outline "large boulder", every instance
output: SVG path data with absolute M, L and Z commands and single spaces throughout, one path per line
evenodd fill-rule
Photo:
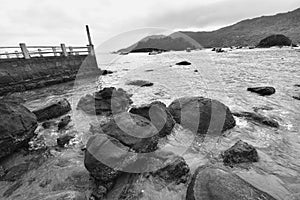
M 210 167 L 199 167 L 193 176 L 188 188 L 186 196 L 186 200 L 248 200 L 257 200 L 261 199 L 268 200 L 276 200 L 275 198 L 268 194 L 256 188 L 249 183 L 242 179 L 238 176 L 230 172 L 228 172 L 222 169 Z
M 10 102 L 0 102 L 0 159 L 11 154 L 20 148 L 27 146 L 30 139 L 34 136 L 34 132 L 37 127 L 37 121 L 36 116 L 23 106 L 16 103 Z
M 143 153 L 156 151 L 157 147 L 158 141 L 160 137 L 159 132 L 155 126 L 151 122 L 145 118 L 135 114 L 124 112 L 114 116 L 108 123 L 101 127 L 102 131 L 106 134 L 116 139 L 125 145 L 133 150 L 138 153 Z
M 232 166 L 235 164 L 245 163 L 258 162 L 259 159 L 258 154 L 255 148 L 247 143 L 242 141 L 243 140 L 239 140 L 236 144 L 224 152 L 223 152 L 221 156 L 222 156 L 224 165 L 227 165 Z
M 238 113 L 234 112 L 236 113 L 233 113 L 234 116 L 244 118 L 251 121 L 264 125 L 275 128 L 279 128 L 279 123 L 273 119 L 267 117 L 257 113 L 246 112 L 242 112 Z
M 277 34 L 279 35 L 272 35 L 260 41 L 260 43 L 256 46 L 259 48 L 269 48 L 273 46 L 281 46 L 279 47 L 286 46 L 290 46 L 292 45 L 292 41 L 287 37 L 281 34 Z
M 175 121 L 180 124 L 184 127 L 189 129 L 195 133 L 197 133 L 200 135 L 204 135 L 208 133 L 211 134 L 215 134 L 220 135 L 220 133 L 235 127 L 236 123 L 234 118 L 229 108 L 220 102 L 219 101 L 202 97 L 184 97 L 174 101 L 169 105 L 168 109 L 172 115 Z
M 62 99 L 58 100 L 55 100 L 48 103 L 41 108 L 42 109 L 34 110 L 33 112 L 36 116 L 38 121 L 40 122 L 51 119 L 59 117 L 67 113 L 71 110 L 71 106 L 67 99 Z
M 275 93 L 276 91 L 277 90 L 273 87 L 255 87 L 251 88 L 248 88 L 247 91 L 248 91 L 259 94 L 259 95 L 264 96 L 269 96 Z
M 94 114 L 98 115 L 105 114 L 117 113 L 125 111 L 128 109 L 129 105 L 133 103 L 131 99 L 129 98 L 132 97 L 128 94 L 122 89 L 121 88 L 117 89 L 113 87 L 109 87 L 111 88 L 105 88 L 99 91 L 94 93 L 93 95 L 89 94 L 79 100 L 77 107 L 78 110 L 83 110 L 85 113 L 90 114 Z
M 170 134 L 172 134 L 171 133 L 176 122 L 174 120 L 171 114 L 164 103 L 157 101 L 156 101 L 149 104 L 143 105 L 139 107 L 135 107 L 131 108 L 129 112 L 135 114 L 139 115 L 151 121 L 152 124 L 156 127 L 159 132 L 159 136 L 164 137 Z

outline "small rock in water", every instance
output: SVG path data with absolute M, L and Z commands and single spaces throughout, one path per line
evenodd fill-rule
M 261 95 L 262 96 L 269 96 L 275 93 L 276 91 L 274 87 L 256 87 L 252 88 L 248 88 L 247 91 L 253 92 Z
M 296 84 L 293 86 L 297 87 L 300 87 L 300 84 Z
M 48 129 L 53 126 L 56 126 L 56 123 L 53 121 L 47 121 L 42 123 L 42 127 L 45 129 Z
M 298 96 L 293 96 L 294 99 L 299 100 L 300 100 L 300 95 Z
M 258 123 L 275 128 L 279 128 L 279 126 L 280 126 L 278 122 L 274 120 L 259 114 L 255 113 L 246 112 L 242 112 L 240 113 L 233 113 L 234 116 L 239 117 L 243 117 L 247 119 L 255 122 Z
M 194 70 L 194 72 L 198 72 L 198 70 Z
M 71 106 L 67 99 L 60 99 L 62 100 L 57 100 L 53 101 L 46 105 L 42 108 L 34 111 L 32 112 L 37 116 L 37 120 L 40 122 L 51 119 L 59 117 L 67 113 L 71 110 Z
M 135 81 L 130 81 L 125 84 L 128 85 L 132 85 L 142 87 L 149 87 L 154 85 L 153 83 L 148 81 L 142 80 L 133 80 Z
M 259 158 L 258 159 L 258 154 L 255 148 L 247 143 L 242 141 L 243 140 L 239 140 L 236 144 L 229 149 L 224 152 L 221 156 L 222 156 L 224 165 L 228 166 L 232 166 L 235 164 L 245 163 L 258 162 Z
M 64 135 L 58 138 L 57 137 L 57 142 L 58 146 L 63 148 L 66 144 L 68 144 L 71 139 L 76 138 L 72 135 L 67 135 L 69 134 L 65 135 Z
M 181 62 L 175 64 L 177 65 L 191 65 L 191 63 L 187 61 L 183 61 Z
M 101 75 L 103 76 L 111 74 L 113 74 L 113 72 L 109 70 L 102 70 L 102 74 Z
M 68 115 L 68 116 L 63 117 L 58 124 L 58 130 L 60 130 L 66 127 L 71 121 L 71 116 Z

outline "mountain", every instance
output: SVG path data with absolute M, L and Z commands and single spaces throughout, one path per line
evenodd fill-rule
M 247 19 L 230 26 L 222 28 L 218 30 L 209 32 L 190 32 L 184 31 L 176 32 L 168 36 L 160 36 L 159 38 L 151 37 L 146 38 L 136 43 L 133 49 L 150 47 L 168 50 L 183 50 L 190 46 L 191 49 L 205 47 L 205 48 L 216 47 L 245 46 L 256 46 L 263 39 L 271 35 L 276 35 L 281 34 L 286 36 L 292 40 L 294 44 L 300 43 L 300 8 L 293 11 L 270 16 L 264 16 L 252 19 Z
M 255 46 L 263 39 L 271 35 L 278 34 L 282 34 L 288 37 L 295 43 L 300 43 L 300 8 L 291 12 L 278 14 L 273 16 L 264 16 L 252 19 L 248 19 L 240 22 L 231 26 L 226 27 L 215 31 L 209 32 L 182 32 L 180 33 L 185 34 L 198 42 L 205 47 L 214 47 L 237 46 Z

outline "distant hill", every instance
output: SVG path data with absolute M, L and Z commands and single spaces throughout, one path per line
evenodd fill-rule
M 132 46 L 133 49 L 142 48 L 155 48 L 169 50 L 183 50 L 189 47 L 192 48 L 199 48 L 202 46 L 206 48 L 213 47 L 247 46 L 256 46 L 263 39 L 271 35 L 282 34 L 286 36 L 292 40 L 294 44 L 300 43 L 300 8 L 291 12 L 283 13 L 272 16 L 264 16 L 252 19 L 244 20 L 231 26 L 225 27 L 215 31 L 207 32 L 183 32 L 185 31 L 176 32 L 168 36 L 159 36 L 159 38 L 152 36 L 144 39 Z

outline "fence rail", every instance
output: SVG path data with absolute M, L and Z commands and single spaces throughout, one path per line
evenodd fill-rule
M 81 46 L 67 46 L 64 44 L 59 45 L 61 46 L 28 46 L 27 47 L 25 43 L 20 43 L 19 46 L 6 46 L 0 47 L 0 59 L 4 59 L 19 58 L 29 59 L 33 57 L 37 57 L 62 56 L 83 55 L 94 55 L 94 49 L 93 45 Z

